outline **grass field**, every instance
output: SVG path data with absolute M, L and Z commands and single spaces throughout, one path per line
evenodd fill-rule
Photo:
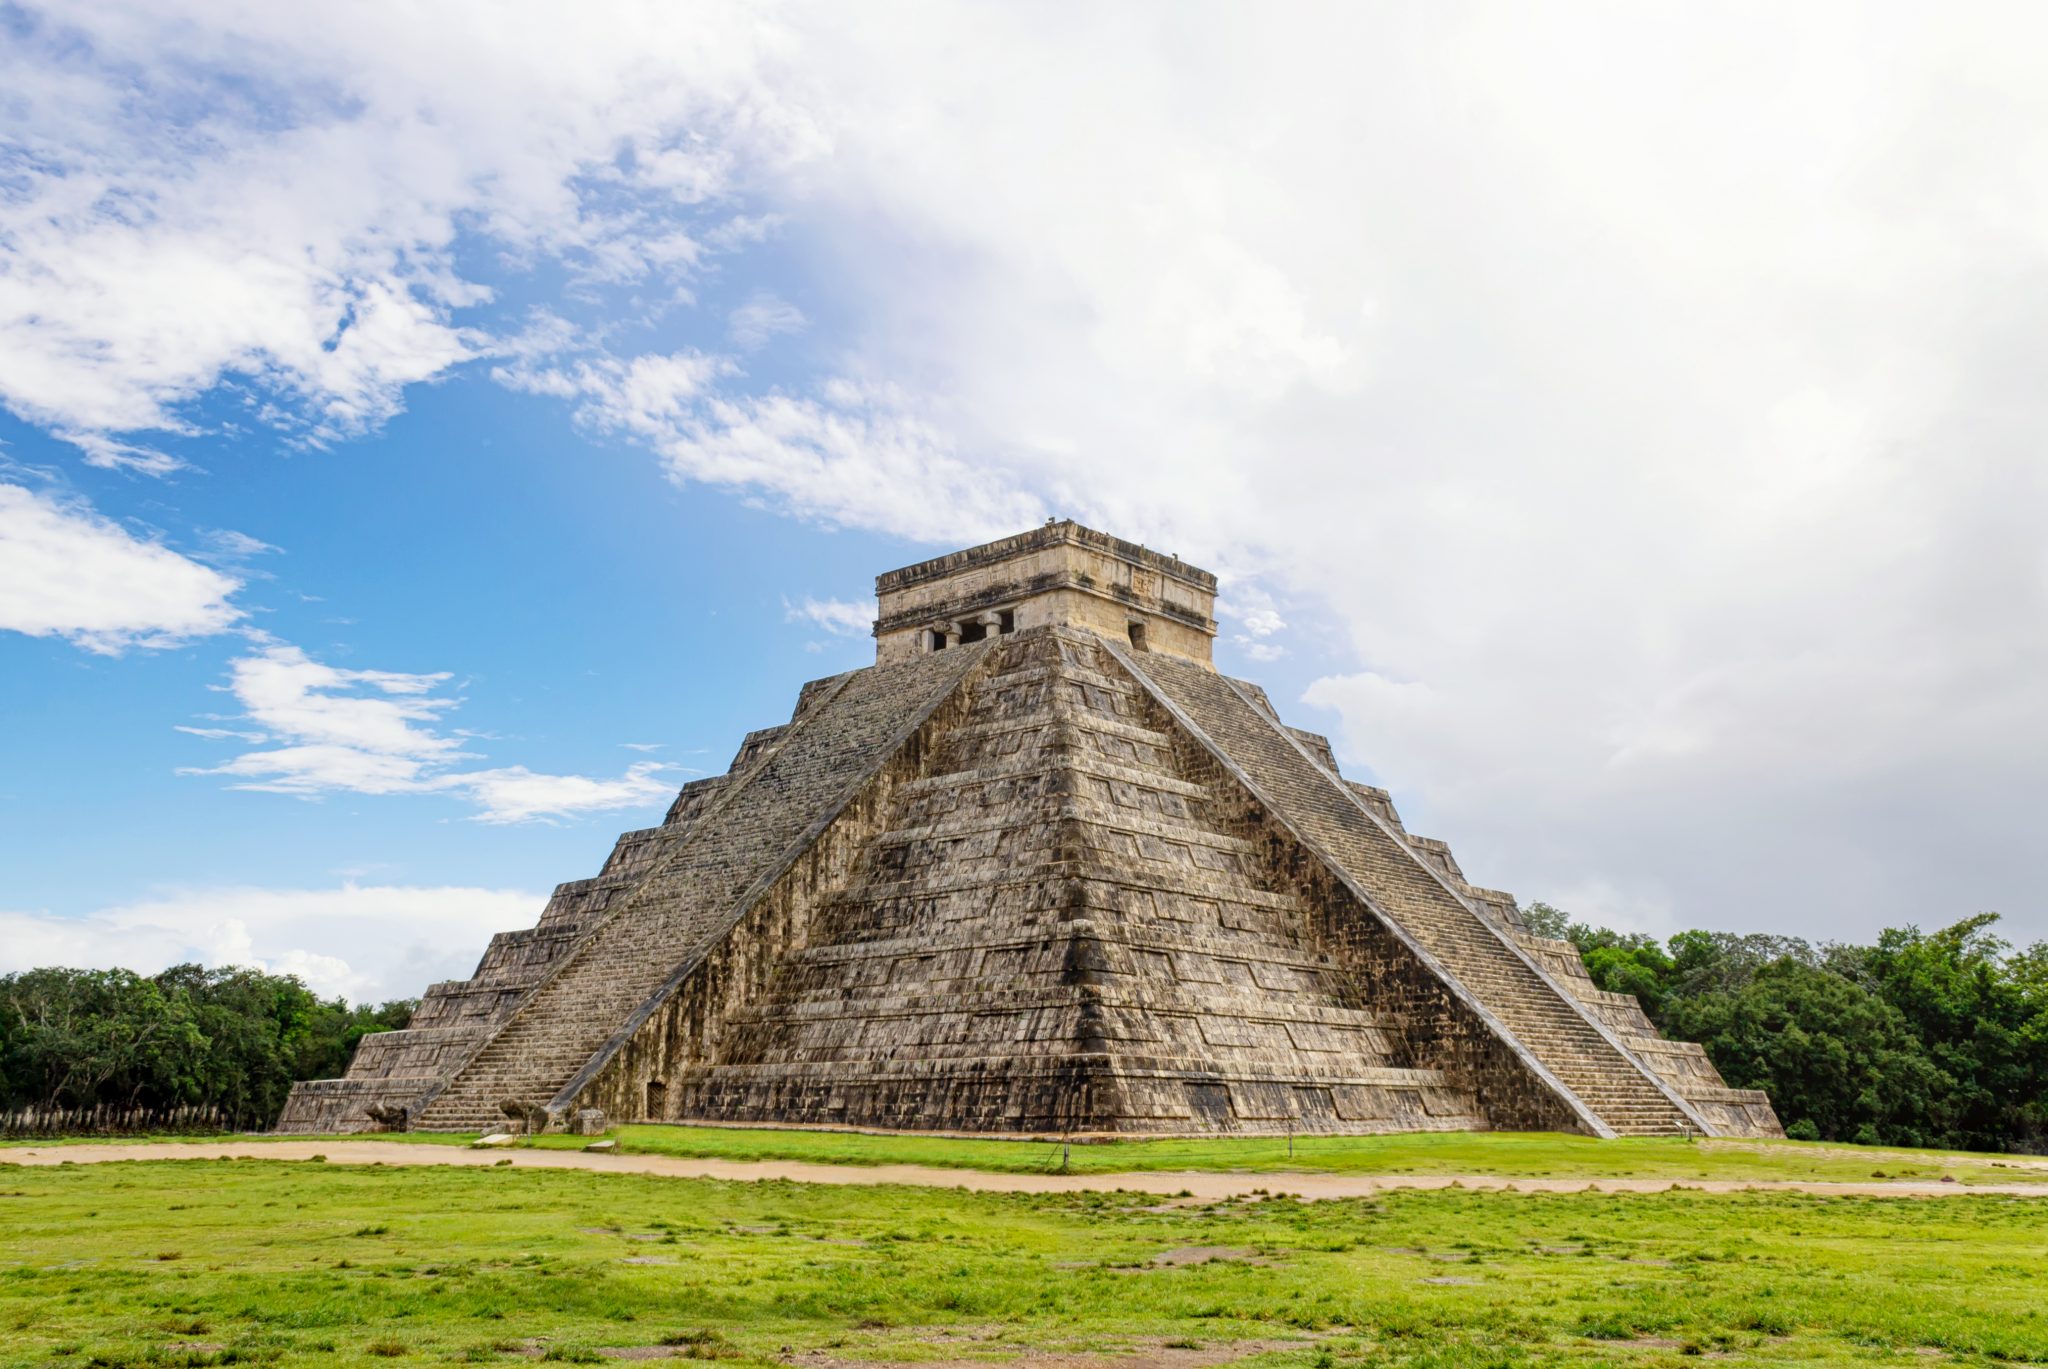
M 1193 1365 L 1249 1348 L 1271 1366 L 1677 1365 L 1698 1354 L 1773 1365 L 2048 1362 L 2048 1201 L 1987 1195 L 1930 1201 L 1751 1194 L 1547 1195 L 1445 1191 L 1306 1205 L 1283 1199 L 1184 1208 L 1125 1193 L 1024 1197 L 909 1188 L 739 1184 L 565 1172 L 189 1161 L 0 1170 L 0 1364 L 28 1365 L 374 1364 L 595 1358 L 602 1350 L 814 1366 L 860 1361 L 961 1361 L 1092 1349 L 1136 1354 L 1135 1364 Z
M 1945 1175 L 1962 1182 L 2048 1182 L 2048 1164 L 2011 1157 L 1920 1151 L 1863 1152 L 1856 1148 L 1785 1142 L 1693 1142 L 1660 1138 L 1605 1141 L 1556 1133 L 1415 1133 L 1367 1137 L 1279 1137 L 1112 1141 L 1082 1145 L 820 1131 L 628 1125 L 614 1132 L 623 1151 L 697 1158 L 789 1160 L 857 1164 L 907 1163 L 998 1172 L 1068 1171 L 1089 1174 L 1198 1170 L 1263 1173 L 1293 1170 L 1325 1173 L 1794 1180 L 1940 1179 Z M 583 1138 L 542 1135 L 532 1143 L 546 1148 L 587 1145 Z M 439 1139 L 408 1135 L 408 1141 Z
M 1555 1133 L 1416 1133 L 1371 1137 L 1299 1137 L 1290 1148 L 1286 1138 L 1214 1138 L 1074 1144 L 784 1129 L 627 1125 L 611 1132 L 623 1152 L 728 1160 L 776 1160 L 864 1165 L 911 1164 L 1007 1173 L 1056 1171 L 1095 1174 L 1196 1170 L 1254 1173 L 1310 1172 L 1397 1175 L 1496 1175 L 1513 1177 L 1867 1181 L 1874 1178 L 1992 1183 L 2048 1182 L 2048 1159 L 1934 1151 L 1872 1150 L 1812 1143 L 1646 1139 L 1598 1140 Z M 475 1137 L 414 1133 L 350 1137 L 402 1144 L 469 1144 Z M 589 1138 L 545 1134 L 528 1143 L 543 1148 L 580 1149 Z

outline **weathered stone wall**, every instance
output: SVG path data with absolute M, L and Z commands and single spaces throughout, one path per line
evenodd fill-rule
M 1327 738 L 1284 725 L 1258 686 L 1220 678 L 1208 665 L 1214 578 L 1182 562 L 1064 523 L 879 577 L 878 667 L 806 683 L 790 722 L 747 734 L 728 773 L 685 785 L 661 827 L 623 835 L 598 877 L 559 885 L 536 927 L 495 936 L 471 978 L 430 986 L 409 1029 L 367 1038 L 345 1078 L 299 1086 L 286 1108 L 286 1130 L 347 1130 L 392 1123 L 459 1131 L 501 1124 L 500 1102 L 637 1117 L 1047 1133 L 1347 1132 L 1508 1126 L 1659 1135 L 1698 1126 L 1723 1134 L 1778 1134 L 1763 1095 L 1726 1089 L 1699 1047 L 1660 1038 L 1632 999 L 1595 990 L 1570 948 L 1528 937 L 1512 896 L 1471 885 L 1446 844 L 1405 831 L 1386 791 L 1341 780 Z M 936 618 L 971 628 L 935 652 L 918 637 Z
M 685 784 L 660 827 L 622 833 L 596 877 L 558 884 L 535 927 L 495 934 L 470 979 L 429 985 L 406 1029 L 365 1037 L 342 1080 L 309 1081 L 295 1086 L 277 1128 L 287 1132 L 352 1132 L 389 1127 L 394 1108 L 404 1114 L 402 1126 L 484 1046 L 544 979 L 573 952 L 584 936 L 608 917 L 616 902 L 648 875 L 660 855 L 687 842 L 692 827 L 741 771 L 751 767 L 789 724 L 749 733 L 727 773 Z M 840 676 L 805 684 L 793 718 L 829 694 Z
M 980 648 L 965 648 L 896 665 L 852 672 L 813 692 L 792 723 L 760 747 L 682 830 L 665 830 L 651 865 L 447 1085 L 428 1096 L 416 1123 L 424 1129 L 471 1130 L 492 1124 L 503 1101 L 562 1106 L 591 1082 L 673 988 L 675 977 L 726 937 L 734 923 L 819 834 L 818 825 L 837 810 L 980 659 Z
M 1472 1003 L 1539 1075 L 1554 1080 L 1568 1103 L 1595 1134 L 1671 1134 L 1707 1126 L 1701 1117 L 1510 940 L 1506 931 L 1460 892 L 1464 881 L 1445 870 L 1443 850 L 1420 850 L 1374 815 L 1367 801 L 1318 760 L 1251 692 L 1213 673 L 1175 660 L 1108 647 L 1179 724 L 1407 945 L 1425 957 L 1463 1002 Z
M 1366 1007 L 1344 1000 L 1334 961 L 1304 943 L 1305 912 L 1292 901 L 1255 887 L 1244 842 L 1205 823 L 1202 789 L 1175 772 L 1171 739 L 1146 725 L 1140 692 L 1083 632 L 1020 631 L 935 734 L 929 774 L 901 783 L 888 828 L 874 834 L 849 888 L 816 916 L 810 946 L 787 957 L 770 981 L 736 996 L 727 1027 L 662 1101 L 687 1119 L 1034 1132 L 1368 1131 L 1485 1126 L 1476 1102 L 1437 1073 L 1404 1065 Z M 669 1051 L 670 1078 L 688 1050 Z
M 1257 851 L 1255 863 L 1274 892 L 1284 892 L 1309 913 L 1313 940 L 1344 964 L 1349 998 L 1372 1011 L 1404 1062 L 1440 1072 L 1450 1085 L 1471 1092 L 1491 1127 L 1515 1130 L 1586 1130 L 1582 1118 L 1481 1016 L 1474 1004 L 1460 1000 L 1429 965 L 1354 897 L 1323 860 L 1311 852 L 1251 794 L 1214 754 L 1186 734 L 1164 710 L 1156 707 L 1152 725 L 1175 736 L 1181 772 L 1205 786 L 1214 823 L 1250 843 Z
M 644 877 L 652 862 L 663 828 L 622 833 L 597 877 L 559 884 L 535 927 L 495 934 L 470 979 L 430 984 L 405 1029 L 368 1035 L 360 1042 L 343 1079 L 295 1084 L 276 1129 L 286 1132 L 356 1132 L 406 1125 L 426 1097 L 466 1065 L 545 976 L 571 953 L 583 935 L 603 917 L 614 899 Z M 406 1119 L 393 1123 L 372 1115 L 373 1106 L 386 1118 L 401 1109 Z
M 1148 649 L 1206 663 L 1212 658 L 1214 576 L 1172 558 L 1065 521 L 878 576 L 877 662 L 886 665 L 926 651 L 925 630 L 936 622 L 966 623 L 994 610 L 1011 610 L 1016 630 L 1054 626 L 1082 627 L 1123 640 L 1132 621 L 1144 623 Z
M 964 710 L 964 693 L 950 694 L 865 780 L 844 807 L 819 828 L 792 862 L 722 935 L 707 939 L 701 955 L 680 968 L 658 1003 L 637 1023 L 605 1064 L 587 1081 L 573 1081 L 557 1106 L 602 1108 L 611 1117 L 669 1121 L 679 1114 L 687 1070 L 715 1054 L 734 1015 L 760 996 L 779 966 L 809 943 L 812 919 L 822 902 L 845 888 L 851 868 L 884 825 L 899 785 L 923 775 L 933 740 Z

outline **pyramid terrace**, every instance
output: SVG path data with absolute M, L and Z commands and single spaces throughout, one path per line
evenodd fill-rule
M 298 1085 L 279 1124 L 282 1131 L 485 1130 L 516 1114 L 552 1126 L 593 1108 L 613 1119 L 1048 1135 L 1555 1129 L 1596 1135 L 1780 1135 L 1764 1094 L 1727 1088 L 1697 1045 L 1662 1039 L 1632 998 L 1595 989 L 1571 945 L 1531 935 L 1510 895 L 1470 884 L 1444 842 L 1407 833 L 1386 791 L 1345 779 L 1323 737 L 1287 726 L 1261 688 L 1213 669 L 1215 577 L 1193 565 L 1066 521 L 880 575 L 875 665 L 802 685 L 788 721 L 747 735 L 727 773 L 685 785 L 660 826 L 624 834 L 597 876 L 560 885 L 533 927 L 495 936 L 470 979 L 429 986 L 408 1029 L 364 1038 L 344 1078 Z

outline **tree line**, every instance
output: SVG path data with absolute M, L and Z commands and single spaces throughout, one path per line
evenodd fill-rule
M 1684 931 L 1664 941 L 1587 925 L 1545 903 L 1526 910 L 1533 931 L 1573 942 L 1598 987 L 1636 995 L 1651 1019 L 1668 1037 L 1699 1042 L 1730 1087 L 1764 1089 L 1793 1139 L 2048 1153 L 2048 941 L 2018 951 L 1995 935 L 1996 913 L 1982 913 L 1930 934 L 1913 927 L 1886 929 L 1871 946 L 1702 931 Z
M 2019 952 L 1995 935 L 1996 914 L 1981 914 L 1936 932 L 1888 928 L 1870 946 L 1691 930 L 1664 940 L 1587 925 L 1542 902 L 1525 913 L 1533 931 L 1573 942 L 1598 986 L 1635 995 L 1666 1036 L 1700 1042 L 1731 1087 L 1764 1089 L 1793 1138 L 1899 1145 L 2048 1152 L 2048 941 Z M 122 970 L 40 969 L 0 976 L 0 1112 L 61 1109 L 167 1115 L 178 1108 L 212 1110 L 238 1129 L 273 1124 L 294 1081 L 340 1076 L 361 1036 L 406 1025 L 416 1001 L 353 1006 L 338 998 L 322 1000 L 294 976 L 186 964 L 147 977 Z
M 235 1129 L 265 1129 L 274 1123 L 295 1080 L 340 1076 L 362 1035 L 405 1026 L 417 1003 L 402 999 L 373 1007 L 318 997 L 295 977 L 235 967 L 210 970 L 186 963 L 147 977 L 124 970 L 37 969 L 0 976 L 0 1111 L 111 1110 L 125 1114 L 169 1116 L 179 1109 L 213 1111 Z

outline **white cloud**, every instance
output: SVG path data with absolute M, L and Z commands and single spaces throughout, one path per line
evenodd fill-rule
M 643 762 L 632 764 L 622 776 L 612 779 L 533 773 L 522 766 L 465 773 L 453 779 L 482 809 L 477 820 L 490 823 L 507 823 L 640 806 L 667 800 L 677 787 L 664 777 L 670 767 L 661 763 Z
M 316 433 L 375 421 L 415 379 L 487 350 L 508 381 L 575 404 L 593 430 L 647 444 L 677 481 L 711 484 L 801 517 L 954 546 L 1070 513 L 1263 587 L 1335 657 L 1310 699 L 1337 710 L 1344 754 L 1396 785 L 1477 876 L 1531 893 L 1585 888 L 1680 919 L 1825 930 L 2037 902 L 2033 798 L 2048 781 L 2048 591 L 2042 244 L 2048 240 L 2048 91 L 2034 67 L 2048 21 L 2038 9 L 1325 7 L 1246 26 L 1202 8 L 1100 7 L 1057 27 L 1030 10 L 722 9 L 349 11 L 196 3 L 182 16 L 103 5 L 66 13 L 90 41 L 17 40 L 0 71 L 28 143 L 23 184 L 0 209 L 0 390 L 20 414 L 77 433 L 177 426 L 179 401 L 228 375 L 253 375 Z M 459 241 L 674 297 L 710 251 L 741 252 L 772 230 L 785 278 L 739 284 L 802 291 L 827 368 L 766 390 L 723 358 L 559 335 L 525 354 L 464 331 Z M 1277 644 L 1255 608 L 1236 621 L 1249 647 Z M 460 47 L 465 79 L 450 83 L 435 54 Z
M 711 204 L 729 190 L 737 144 L 771 159 L 814 135 L 766 96 L 759 75 L 778 36 L 774 23 L 734 6 L 612 8 L 596 24 L 547 5 L 446 4 L 425 12 L 287 10 L 242 0 L 215 0 L 174 9 L 117 3 L 93 8 L 21 6 L 0 56 L 0 87 L 8 90 L 10 187 L 0 211 L 0 400 L 22 417 L 65 431 L 94 461 L 163 474 L 176 460 L 113 434 L 189 430 L 181 406 L 231 376 L 265 394 L 264 416 L 317 442 L 357 433 L 398 411 L 405 388 L 493 350 L 492 339 L 457 316 L 491 294 L 461 272 L 456 249 L 464 233 L 484 236 L 507 259 L 557 262 L 590 282 L 685 281 L 704 253 L 679 208 Z M 441 53 L 463 52 L 463 79 L 450 81 Z
M 233 788 L 314 797 L 339 791 L 372 795 L 447 793 L 463 797 L 477 806 L 476 821 L 506 823 L 565 818 L 650 804 L 666 798 L 674 787 L 661 776 L 671 767 L 656 762 L 637 762 L 615 779 L 536 773 L 522 766 L 465 770 L 456 764 L 478 756 L 464 747 L 482 735 L 462 730 L 438 731 L 443 716 L 463 702 L 440 692 L 452 677 L 446 672 L 418 674 L 333 667 L 313 659 L 295 645 L 272 643 L 231 663 L 229 688 L 258 730 L 182 727 L 178 729 L 206 739 L 280 743 L 267 749 L 245 752 L 215 766 L 189 768 L 180 773 L 228 777 Z
M 801 331 L 808 323 L 802 312 L 790 303 L 771 293 L 763 292 L 754 295 L 728 315 L 728 332 L 736 345 L 750 351 L 764 347 L 774 336 Z
M 1474 877 L 1523 892 L 1594 891 L 1619 915 L 1845 934 L 2002 906 L 2023 935 L 2044 935 L 2031 795 L 2048 782 L 2048 587 L 2038 529 L 2048 525 L 2048 402 L 2032 378 L 2048 312 L 2048 93 L 2023 56 L 2047 36 L 2040 11 L 2003 5 L 1962 14 L 1824 6 L 1772 11 L 1331 7 L 1251 28 L 1189 16 L 1106 9 L 1054 34 L 1020 11 L 877 25 L 853 12 L 814 36 L 811 85 L 834 151 L 804 182 L 784 241 L 807 251 L 818 315 L 860 320 L 842 372 L 893 379 L 935 453 L 975 461 L 974 493 L 1005 488 L 1262 586 L 1318 629 L 1329 678 L 1311 690 L 1351 766 L 1398 788 L 1421 829 L 1451 838 Z M 982 521 L 940 483 L 898 529 L 921 539 Z M 1244 614 L 1245 649 L 1274 643 Z
M 1271 595 L 1258 585 L 1240 580 L 1229 587 L 1225 595 L 1218 603 L 1216 611 L 1220 619 L 1236 622 L 1243 630 L 1237 640 L 1244 641 L 1267 638 L 1285 629 L 1287 625 Z M 1276 647 L 1273 655 L 1259 656 L 1255 654 L 1255 659 L 1274 660 L 1279 652 Z
M 493 370 L 494 379 L 515 389 L 577 401 L 578 419 L 605 432 L 620 431 L 643 440 L 659 440 L 689 419 L 713 379 L 734 372 L 730 360 L 694 351 L 646 355 L 626 359 L 604 356 L 548 365 L 533 358 Z
M 260 732 L 214 727 L 197 727 L 186 725 L 176 725 L 174 730 L 209 740 L 239 740 L 251 743 L 261 743 L 269 740 L 267 734 Z
M 37 636 L 60 636 L 95 654 L 116 654 L 129 647 L 164 648 L 229 629 L 242 615 L 230 601 L 241 582 L 155 542 L 142 540 L 83 504 L 0 482 L 0 628 Z
M 303 750 L 352 750 L 428 763 L 461 755 L 458 741 L 430 730 L 441 714 L 459 705 L 460 699 L 433 696 L 451 677 L 448 673 L 418 674 L 333 668 L 311 659 L 297 646 L 277 644 L 232 662 L 230 689 L 245 708 L 247 717 L 266 731 L 300 741 Z
M 791 622 L 807 622 L 833 635 L 849 637 L 865 637 L 871 634 L 878 610 L 874 599 L 851 601 L 805 597 L 797 602 L 784 601 L 785 620 Z
M 731 487 L 794 515 L 830 524 L 867 528 L 922 540 L 932 537 L 935 513 L 950 540 L 966 543 L 1006 534 L 1043 521 L 1043 505 L 1008 475 L 957 455 L 954 442 L 918 405 L 892 387 L 863 385 L 837 378 L 812 395 L 713 396 L 652 440 L 672 480 Z
M 58 435 L 81 451 L 87 465 L 107 469 L 124 470 L 162 477 L 185 468 L 187 463 L 156 448 L 111 438 L 102 433 L 60 430 Z
M 731 394 L 717 385 L 741 374 L 732 359 L 691 350 L 623 357 L 600 353 L 573 354 L 583 340 L 551 330 L 491 374 L 508 388 L 570 401 L 580 424 L 600 432 L 626 436 L 656 452 L 674 483 L 725 487 L 800 517 L 916 537 L 929 535 L 931 510 L 940 509 L 951 532 L 965 539 L 998 535 L 1042 520 L 1040 502 L 1019 490 L 1013 477 L 961 459 L 936 423 L 896 387 L 831 378 L 811 393 Z
M 362 1002 L 417 995 L 431 981 L 468 977 L 492 932 L 531 926 L 546 902 L 546 894 L 506 889 L 349 884 L 332 889 L 289 889 L 235 886 L 175 890 L 79 916 L 0 910 L 0 974 L 40 966 L 121 967 L 148 974 L 187 960 L 210 966 L 238 964 L 298 975 L 318 993 Z
M 216 529 L 204 533 L 204 550 L 195 557 L 216 565 L 238 566 L 257 556 L 281 553 L 281 548 L 239 531 Z

